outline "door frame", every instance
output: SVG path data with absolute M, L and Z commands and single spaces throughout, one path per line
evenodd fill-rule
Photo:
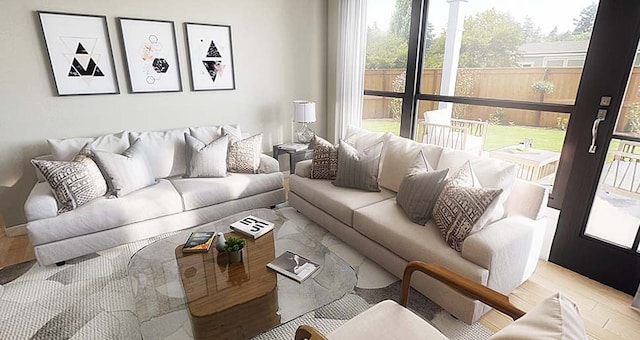
M 603 241 L 584 235 L 587 223 L 607 154 L 608 146 L 614 131 L 635 57 L 640 36 L 640 2 L 632 1 L 614 1 L 602 0 L 600 2 L 578 92 L 576 98 L 576 104 L 570 120 L 562 152 L 563 162 L 562 166 L 568 169 L 567 184 L 549 259 L 553 262 L 610 286 L 630 294 L 634 293 L 640 280 L 640 255 L 635 248 L 624 249 Z M 599 124 L 596 153 L 592 154 L 587 152 L 592 138 L 591 131 L 597 112 L 601 108 L 608 110 L 607 118 Z M 600 98 L 605 95 L 613 97 L 608 107 L 600 106 Z M 579 173 L 570 169 L 580 169 Z

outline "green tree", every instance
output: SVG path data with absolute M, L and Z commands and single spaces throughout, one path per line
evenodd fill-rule
M 491 9 L 466 18 L 464 22 L 464 33 L 462 37 L 459 67 L 507 67 L 515 65 L 519 46 L 525 42 L 525 36 L 522 26 L 512 17 L 507 13 L 502 13 Z M 426 55 L 425 63 L 426 67 L 442 67 L 444 51 L 446 32 L 442 32 L 435 40 Z
M 597 4 L 594 2 L 581 10 L 579 18 L 573 19 L 575 27 L 572 34 L 577 35 L 584 33 L 591 33 L 595 19 L 597 8 Z
M 402 68 L 406 68 L 407 53 L 408 49 L 407 40 L 390 33 L 382 31 L 374 23 L 373 27 L 369 27 L 367 33 L 367 40 L 365 65 L 366 69 L 379 69 Z
M 396 0 L 395 8 L 390 21 L 390 32 L 401 38 L 408 40 L 410 31 L 411 11 L 411 0 Z

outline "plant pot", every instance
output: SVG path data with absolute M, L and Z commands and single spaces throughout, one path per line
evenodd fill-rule
M 242 253 L 244 252 L 241 250 L 237 251 L 231 252 L 227 252 L 229 264 L 234 263 L 242 262 L 243 258 Z

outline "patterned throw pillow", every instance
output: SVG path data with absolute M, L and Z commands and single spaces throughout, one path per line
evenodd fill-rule
M 424 154 L 420 150 L 413 164 L 409 168 L 409 172 L 402 180 L 397 193 L 396 201 L 406 214 L 411 221 L 420 225 L 425 225 L 431 217 L 434 205 L 444 185 L 448 169 L 434 171 L 428 163 Z
M 207 144 L 206 144 L 186 133 L 184 133 L 185 138 L 186 150 L 185 156 L 186 162 L 186 172 L 183 177 L 187 178 L 192 177 L 225 177 L 227 174 L 227 162 L 226 162 L 229 140 L 229 136 L 223 136 Z
M 378 184 L 378 176 L 380 159 L 383 146 L 382 142 L 376 144 L 361 151 L 341 140 L 339 144 L 338 157 L 338 167 L 336 175 L 336 179 L 332 182 L 335 186 L 355 188 L 370 191 L 380 191 Z
M 338 166 L 338 145 L 334 145 L 322 138 L 315 135 L 311 143 L 313 150 L 313 154 L 310 179 L 335 179 Z
M 107 175 L 107 180 L 110 184 L 112 190 L 111 194 L 116 197 L 122 197 L 132 192 L 157 183 L 146 156 L 143 144 L 140 139 L 136 139 L 132 145 L 121 154 L 95 150 L 93 152 L 97 162 L 101 168 Z
M 104 195 L 107 190 L 107 186 L 103 177 L 95 162 L 88 155 L 90 146 L 86 145 L 72 161 L 60 161 L 32 160 L 31 163 L 39 170 L 49 183 L 59 204 L 58 213 L 63 213 L 74 209 L 96 198 Z
M 464 241 L 469 234 L 474 224 L 483 214 L 496 197 L 500 195 L 503 189 L 483 188 L 478 186 L 469 162 L 468 162 L 451 177 L 447 180 L 433 208 L 432 214 L 436 224 L 450 247 L 460 252 Z
M 262 133 L 243 139 L 239 139 L 232 134 L 227 134 L 229 138 L 229 142 L 227 156 L 227 169 L 229 172 L 244 173 L 258 173 L 260 162 L 260 157 L 263 133 Z

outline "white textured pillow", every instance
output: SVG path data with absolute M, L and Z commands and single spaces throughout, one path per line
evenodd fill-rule
M 436 169 L 437 170 L 449 169 L 449 176 L 451 176 L 467 162 L 472 160 L 476 160 L 480 158 L 479 156 L 466 152 L 454 149 L 448 148 L 443 148 L 442 152 L 438 161 Z
M 471 232 L 474 233 L 482 229 L 486 225 L 501 219 L 506 216 L 506 202 L 511 192 L 517 177 L 518 166 L 514 164 L 496 159 L 487 159 L 483 158 L 471 161 L 471 165 L 482 187 L 497 188 L 502 189 L 502 192 L 497 199 L 492 202 L 487 211 L 475 225 Z
M 184 133 L 188 132 L 188 129 L 177 129 L 162 131 L 140 132 L 142 133 L 131 132 L 130 137 L 131 145 L 138 138 L 142 141 L 145 153 L 147 154 L 149 164 L 154 174 L 155 178 L 164 178 L 179 175 L 184 175 L 186 171 L 185 162 L 185 144 Z
M 126 150 L 121 154 L 107 152 L 95 150 L 93 152 L 97 162 L 104 173 L 108 176 L 107 180 L 114 196 L 121 197 L 136 190 L 149 186 L 157 182 L 149 166 L 143 144 L 139 138 Z
M 235 124 L 233 125 L 211 126 L 205 126 L 199 127 L 189 128 L 189 132 L 191 136 L 196 138 L 200 141 L 206 144 L 212 141 L 216 140 L 224 135 L 223 128 L 227 130 L 235 136 L 241 139 L 242 137 L 241 131 L 239 125 Z
M 227 174 L 227 164 L 226 160 L 229 141 L 229 136 L 225 135 L 207 144 L 206 144 L 186 133 L 185 132 L 186 151 L 186 172 L 184 177 L 225 177 Z
M 120 153 L 127 149 L 130 145 L 129 138 L 129 133 L 126 131 L 118 133 L 105 135 L 94 138 L 87 138 L 81 137 L 77 138 L 55 139 L 47 139 L 54 160 L 59 161 L 69 161 L 73 159 L 88 142 L 90 142 L 91 149 L 96 150 Z
M 344 139 L 345 141 L 359 150 L 363 150 L 370 147 L 375 145 L 380 142 L 386 143 L 390 138 L 393 134 L 386 132 L 372 132 L 365 129 L 353 126 L 349 126 L 347 133 Z
M 587 339 L 584 324 L 580 316 L 577 305 L 560 293 L 556 294 L 542 301 L 522 317 L 490 337 L 491 340 L 514 340 L 545 339 L 569 339 L 574 340 Z
M 226 162 L 227 160 L 227 169 L 229 172 L 244 173 L 258 173 L 260 162 L 261 147 L 263 134 L 262 133 L 243 139 L 239 139 L 232 134 L 228 134 L 229 142 Z

